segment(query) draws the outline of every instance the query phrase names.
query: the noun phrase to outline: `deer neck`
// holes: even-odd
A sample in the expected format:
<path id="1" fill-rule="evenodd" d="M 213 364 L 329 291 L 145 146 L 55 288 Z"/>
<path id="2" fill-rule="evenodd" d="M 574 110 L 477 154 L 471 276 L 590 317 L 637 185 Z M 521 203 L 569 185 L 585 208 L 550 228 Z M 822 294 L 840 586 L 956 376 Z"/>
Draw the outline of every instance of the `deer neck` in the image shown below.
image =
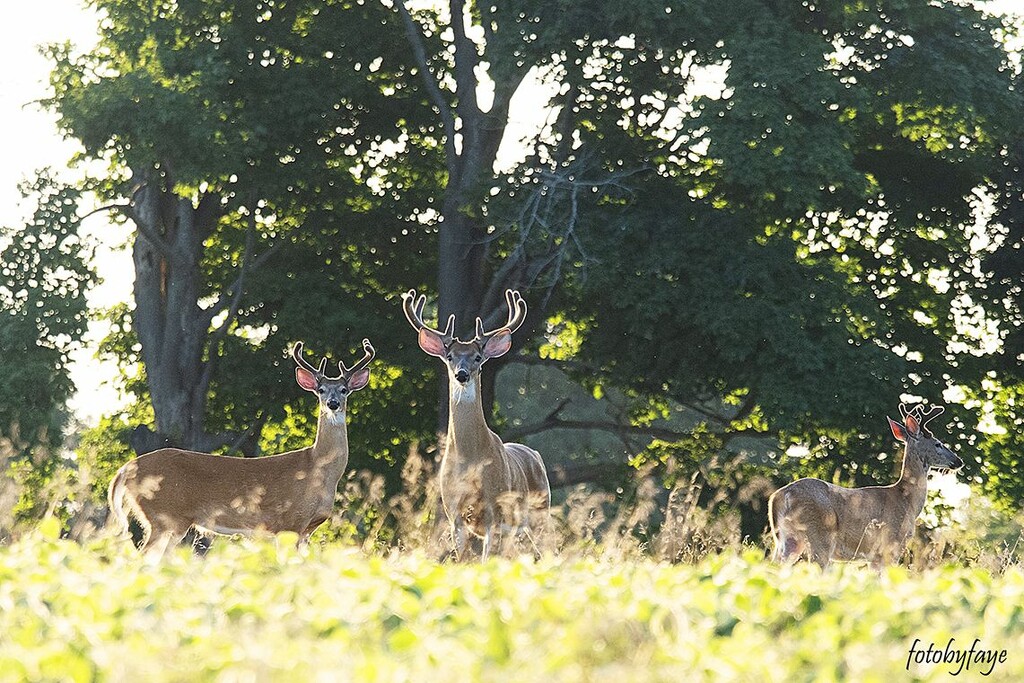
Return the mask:
<path id="1" fill-rule="evenodd" d="M 900 478 L 893 487 L 899 492 L 908 505 L 908 513 L 915 521 L 923 509 L 927 496 L 927 476 L 928 472 L 921 459 L 911 452 L 909 444 L 905 449 Z"/>
<path id="2" fill-rule="evenodd" d="M 326 476 L 333 477 L 336 469 L 338 479 L 347 464 L 349 450 L 347 435 L 346 412 L 344 408 L 334 411 L 320 410 L 316 437 L 311 448 L 311 453 L 313 461 L 322 467 Z"/>
<path id="3" fill-rule="evenodd" d="M 480 377 L 476 374 L 464 387 L 451 378 L 449 384 L 449 403 L 448 452 L 451 456 L 463 458 L 484 457 L 490 450 L 494 437 L 485 420 L 480 389 Z"/>

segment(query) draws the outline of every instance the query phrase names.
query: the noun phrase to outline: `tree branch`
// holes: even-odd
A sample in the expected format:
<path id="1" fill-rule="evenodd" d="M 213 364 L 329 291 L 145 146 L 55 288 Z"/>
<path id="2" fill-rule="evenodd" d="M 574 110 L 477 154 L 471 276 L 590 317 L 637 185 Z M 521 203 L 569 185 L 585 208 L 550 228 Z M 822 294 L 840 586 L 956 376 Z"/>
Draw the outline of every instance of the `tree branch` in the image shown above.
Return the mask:
<path id="1" fill-rule="evenodd" d="M 453 29 L 455 53 L 455 67 L 456 93 L 458 100 L 458 108 L 463 121 L 464 135 L 474 123 L 480 112 L 476 96 L 476 81 L 475 68 L 480 63 L 476 44 L 467 37 L 465 23 L 465 0 L 451 0 L 449 4 L 451 25 Z"/>
<path id="2" fill-rule="evenodd" d="M 752 413 L 756 405 L 756 399 L 753 391 L 749 391 L 747 395 L 736 414 L 733 416 L 732 421 L 738 421 L 747 419 Z"/>
<path id="3" fill-rule="evenodd" d="M 252 258 L 235 280 L 218 297 L 217 301 L 206 312 L 207 326 L 219 314 L 225 310 L 238 295 L 244 281 L 244 276 L 257 270 L 271 258 L 283 244 L 279 241 L 270 247 L 256 258 Z M 243 257 L 243 264 L 248 256 Z"/>
<path id="4" fill-rule="evenodd" d="M 691 436 L 689 433 L 651 426 L 646 426 L 627 425 L 610 421 L 594 420 L 564 420 L 556 418 L 522 428 L 514 432 L 509 438 L 515 440 L 546 431 L 557 429 L 582 430 L 593 430 L 609 432 L 620 436 L 624 435 L 658 439 L 665 441 L 678 441 Z"/>
<path id="5" fill-rule="evenodd" d="M 200 245 L 212 233 L 217 221 L 221 214 L 221 194 L 213 192 L 206 192 L 201 198 L 195 211 L 196 220 L 195 220 L 197 228 L 195 238 Z"/>
<path id="6" fill-rule="evenodd" d="M 597 430 L 611 432 L 621 436 L 640 436 L 654 438 L 669 441 L 676 441 L 689 436 L 689 434 L 664 428 L 636 426 L 611 421 L 597 420 L 565 420 L 560 418 L 561 413 L 571 402 L 571 398 L 564 398 L 540 422 L 511 431 L 509 435 L 509 440 L 516 440 L 545 431 L 556 429 Z"/>
<path id="7" fill-rule="evenodd" d="M 437 109 L 443 124 L 446 140 L 445 144 L 449 175 L 453 173 L 456 158 L 455 145 L 455 117 L 450 104 L 445 98 L 442 92 L 438 81 L 430 69 L 425 46 L 421 33 L 421 29 L 412 17 L 405 4 L 405 0 L 395 0 L 394 4 L 402 16 L 408 41 L 413 50 L 413 54 L 420 69 L 427 93 Z"/>
<path id="8" fill-rule="evenodd" d="M 497 80 L 494 68 L 490 69 L 490 75 L 494 83 L 494 95 L 491 108 L 483 118 L 482 132 L 485 137 L 483 144 L 487 158 L 494 159 L 500 146 L 509 121 L 508 115 L 511 99 L 522 83 L 529 70 L 524 66 L 517 66 L 513 72 L 511 77 L 501 81 Z"/>
<path id="9" fill-rule="evenodd" d="M 691 410 L 708 419 L 726 428 L 732 421 L 732 420 L 705 408 L 696 405 L 692 403 L 682 403 L 683 407 L 689 410 Z"/>
<path id="10" fill-rule="evenodd" d="M 582 483 L 590 483 L 603 480 L 623 473 L 627 467 L 626 463 L 612 462 L 597 462 L 595 463 L 572 463 L 550 467 L 547 472 L 550 488 L 555 489 Z"/>
<path id="11" fill-rule="evenodd" d="M 258 455 L 258 438 L 269 417 L 268 411 L 259 410 L 251 426 L 240 433 L 227 433 L 222 436 L 220 446 L 227 446 L 230 452 L 239 452 L 245 457 L 254 457 Z M 249 451 L 246 446 L 251 447 Z"/>
<path id="12" fill-rule="evenodd" d="M 626 436 L 658 439 L 666 441 L 675 441 L 692 436 L 687 432 L 681 432 L 667 428 L 638 426 L 610 420 L 563 420 L 558 418 L 572 400 L 565 398 L 546 416 L 538 422 L 509 431 L 508 438 L 513 441 L 555 429 L 598 430 L 615 434 L 625 441 Z M 723 440 L 724 446 L 737 437 L 762 437 L 766 434 L 752 427 L 731 430 L 730 426 L 736 421 L 747 418 L 757 405 L 751 394 L 744 402 L 737 414 L 732 417 L 726 417 L 691 403 L 679 403 L 684 408 L 694 412 L 719 426 L 721 431 L 714 432 Z M 516 355 L 507 362 L 512 363 L 556 368 L 560 370 L 571 369 L 591 374 L 596 373 L 596 369 L 574 360 L 556 360 L 524 355 Z"/>
<path id="13" fill-rule="evenodd" d="M 159 205 L 159 198 L 152 197 L 151 193 L 159 191 L 150 187 L 148 180 L 144 180 L 134 189 L 128 208 L 129 213 L 138 231 L 149 244 L 163 257 L 168 259 L 172 256 L 170 244 L 158 233 L 154 230 L 154 226 L 159 222 L 161 213 Z"/>
<path id="14" fill-rule="evenodd" d="M 525 355 L 517 354 L 508 362 L 517 364 L 550 367 L 562 370 L 575 370 L 590 373 L 596 373 L 597 369 L 592 366 L 585 364 L 575 360 L 557 360 L 549 358 L 543 358 L 533 355 Z"/>
<path id="15" fill-rule="evenodd" d="M 255 202 L 251 203 L 242 260 L 239 275 L 229 288 L 218 298 L 218 302 L 207 311 L 207 315 L 210 321 L 222 311 L 227 310 L 228 314 L 223 322 L 211 334 L 207 347 L 211 349 L 224 338 L 239 312 L 241 299 L 244 289 L 245 278 L 252 269 L 251 256 L 254 247 L 256 223 L 255 212 Z M 265 258 L 271 250 L 260 256 Z"/>
<path id="16" fill-rule="evenodd" d="M 492 24 L 491 7 L 490 2 L 478 2 L 477 6 L 481 19 L 481 26 L 484 34 L 485 46 L 485 51 L 493 47 L 495 36 Z"/>
<path id="17" fill-rule="evenodd" d="M 229 301 L 227 308 L 227 314 L 223 323 L 210 333 L 206 346 L 207 350 L 207 356 L 200 379 L 195 388 L 197 395 L 203 395 L 207 392 L 220 358 L 219 346 L 228 333 L 239 312 L 245 278 L 250 268 L 250 261 L 255 239 L 256 221 L 255 212 L 256 204 L 253 196 L 249 209 L 249 218 L 246 234 L 245 246 L 239 275 L 232 287 L 234 291 L 229 299 L 226 292 L 222 299 Z"/>
<path id="18" fill-rule="evenodd" d="M 115 203 L 96 208 L 81 216 L 79 220 L 82 221 L 96 214 L 108 211 L 116 211 L 127 215 L 131 212 L 127 210 L 131 208 L 131 203 Z"/>

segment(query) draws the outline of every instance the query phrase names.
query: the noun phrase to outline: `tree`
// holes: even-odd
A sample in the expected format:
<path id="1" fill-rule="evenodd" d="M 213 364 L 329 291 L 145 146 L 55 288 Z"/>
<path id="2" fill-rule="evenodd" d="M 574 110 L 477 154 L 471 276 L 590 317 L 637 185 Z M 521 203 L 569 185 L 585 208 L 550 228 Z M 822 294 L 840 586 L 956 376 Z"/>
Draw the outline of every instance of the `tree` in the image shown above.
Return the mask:
<path id="1" fill-rule="evenodd" d="M 780 7 L 775 3 L 690 3 L 684 8 L 645 4 L 576 11 L 561 4 L 506 6 L 507 16 L 480 12 L 487 48 L 481 61 L 501 64 L 490 51 L 507 34 L 533 41 L 513 54 L 527 65 L 551 67 L 558 118 L 532 158 L 506 177 L 510 198 L 502 190 L 478 212 L 497 224 L 504 208 L 512 240 L 474 238 L 491 246 L 495 273 L 528 272 L 535 283 L 548 262 L 551 287 L 566 283 L 559 306 L 585 327 L 577 361 L 584 377 L 634 391 L 643 405 L 668 399 L 689 406 L 726 439 L 757 432 L 785 445 L 809 444 L 821 470 L 846 469 L 862 480 L 879 476 L 877 454 L 886 450 L 885 424 L 877 421 L 908 392 L 939 402 L 943 387 L 975 379 L 951 342 L 978 346 L 955 326 L 955 317 L 978 291 L 977 256 L 969 247 L 974 192 L 1004 171 L 1006 149 L 1018 129 L 1019 90 L 1012 87 L 1007 55 L 994 39 L 1005 27 L 972 7 L 924 2 Z M 701 97 L 691 90 L 715 67 L 726 71 L 721 88 Z M 474 52 L 458 27 L 453 29 L 456 73 L 459 50 Z M 970 427 L 962 410 L 957 417 L 966 446 Z"/>
<path id="2" fill-rule="evenodd" d="M 368 451 L 393 458 L 405 441 L 425 437 L 435 425 L 436 404 L 421 399 L 436 370 L 423 365 L 398 314 L 397 293 L 437 282 L 439 316 L 455 313 L 464 336 L 479 313 L 493 326 L 505 287 L 525 289 L 533 311 L 517 345 L 531 355 L 552 340 L 573 343 L 570 369 L 585 385 L 614 387 L 632 400 L 635 426 L 648 429 L 672 405 L 686 406 L 693 420 L 679 428 L 680 444 L 700 433 L 727 447 L 741 436 L 760 435 L 781 449 L 795 443 L 812 446 L 812 468 L 873 477 L 887 440 L 869 425 L 910 392 L 938 400 L 943 386 L 970 381 L 975 375 L 949 345 L 962 340 L 954 316 L 979 287 L 967 226 L 973 223 L 971 193 L 1005 170 L 1007 145 L 1019 135 L 1019 89 L 1013 89 L 999 22 L 970 6 L 923 1 L 789 6 L 767 1 L 666 3 L 452 2 L 413 10 L 405 4 L 192 0 L 155 8 L 129 0 L 95 0 L 108 13 L 99 50 L 81 57 L 56 47 L 53 106 L 65 131 L 83 142 L 88 157 L 109 159 L 117 172 L 96 185 L 135 224 L 136 288 L 128 336 L 113 345 L 127 362 L 137 339 L 160 439 L 202 449 L 244 444 L 295 422 L 298 409 L 280 363 L 283 349 L 298 337 L 337 355 L 367 335 L 396 340 L 384 377 L 366 410 Z M 519 93 L 546 92 L 548 118 L 518 163 L 498 164 Z M 571 429 L 555 401 L 543 429 Z"/>
<path id="3" fill-rule="evenodd" d="M 78 235 L 80 191 L 56 181 L 49 171 L 39 171 L 36 177 L 21 184 L 22 197 L 37 204 L 24 226 L 0 229 L 0 349 L 0 453 L 0 477 L 12 476 L 20 485 L 20 498 L 12 511 L 20 518 L 37 516 L 48 502 L 41 493 L 50 484 L 58 468 L 65 464 L 60 448 L 69 417 L 66 404 L 75 389 L 67 370 L 71 351 L 81 342 L 87 323 L 86 292 L 96 278 L 89 264 L 93 247 Z"/>
<path id="4" fill-rule="evenodd" d="M 0 234 L 3 246 L 0 252 L 0 307 L 3 311 L 0 321 L 0 379 L 0 434 L 27 451 L 35 446 L 53 447 L 61 442 L 67 418 L 66 402 L 75 390 L 66 370 L 70 353 L 85 333 L 87 318 L 86 291 L 95 279 L 89 263 L 92 247 L 78 235 L 80 191 L 57 182 L 47 171 L 40 171 L 36 178 L 21 185 L 21 193 L 27 199 L 34 199 L 37 205 L 26 225 L 15 228 L 4 228 Z"/>
<path id="5" fill-rule="evenodd" d="M 278 367 L 283 343 L 271 331 L 269 344 L 253 343 L 248 318 L 258 318 L 261 301 L 246 302 L 245 291 L 259 288 L 252 278 L 275 257 L 286 280 L 328 264 L 330 258 L 309 263 L 306 238 L 315 236 L 313 249 L 321 249 L 333 227 L 306 225 L 358 198 L 360 184 L 340 158 L 373 156 L 391 117 L 415 118 L 404 105 L 401 91 L 388 93 L 387 80 L 402 69 L 376 7 L 323 6 L 320 2 L 265 3 L 181 2 L 172 8 L 116 0 L 93 3 L 107 14 L 99 45 L 92 53 L 75 56 L 67 45 L 52 47 L 54 95 L 48 103 L 58 114 L 63 131 L 84 143 L 87 158 L 109 158 L 115 173 L 93 184 L 111 209 L 134 224 L 133 257 L 136 278 L 131 309 L 121 311 L 126 337 L 112 345 L 127 363 L 137 355 L 145 370 L 144 397 L 153 403 L 156 429 L 136 433 L 137 452 L 168 444 L 211 451 L 228 447 L 253 453 L 272 403 L 283 392 L 245 394 L 226 388 L 244 386 L 247 366 Z M 292 342 L 326 319 L 319 312 L 289 326 L 283 336 Z M 294 292 L 295 297 L 325 295 L 333 275 L 320 274 L 315 287 Z M 222 374 L 219 366 L 228 347 L 236 354 L 233 366 Z M 380 164 L 367 163 L 368 173 L 380 171 Z M 314 328 L 317 342 L 327 337 Z M 365 36 L 345 42 L 344 35 Z"/>

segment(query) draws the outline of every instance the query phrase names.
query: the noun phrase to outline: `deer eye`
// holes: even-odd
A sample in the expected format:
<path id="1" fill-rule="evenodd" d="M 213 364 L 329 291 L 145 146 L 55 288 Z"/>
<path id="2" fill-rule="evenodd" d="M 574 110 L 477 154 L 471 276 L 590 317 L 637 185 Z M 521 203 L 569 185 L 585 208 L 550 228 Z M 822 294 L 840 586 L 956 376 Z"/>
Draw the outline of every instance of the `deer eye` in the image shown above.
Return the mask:
<path id="1" fill-rule="evenodd" d="M 481 354 L 477 354 L 475 357 L 475 362 L 479 362 L 482 360 L 482 356 Z"/>
<path id="2" fill-rule="evenodd" d="M 449 353 L 446 354 L 447 361 L 448 360 L 450 361 L 453 360 L 453 354 L 449 352 Z"/>

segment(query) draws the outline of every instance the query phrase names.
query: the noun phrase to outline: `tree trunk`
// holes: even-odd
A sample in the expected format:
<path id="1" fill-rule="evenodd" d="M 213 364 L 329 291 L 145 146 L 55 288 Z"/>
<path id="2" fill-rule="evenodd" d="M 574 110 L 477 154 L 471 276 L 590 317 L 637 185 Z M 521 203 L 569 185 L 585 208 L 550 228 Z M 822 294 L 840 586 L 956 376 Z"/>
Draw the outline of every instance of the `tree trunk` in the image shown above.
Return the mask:
<path id="1" fill-rule="evenodd" d="M 138 338 L 155 417 L 155 430 L 143 427 L 133 431 L 131 446 L 140 453 L 167 445 L 206 452 L 231 443 L 239 437 L 227 434 L 210 435 L 205 431 L 204 420 L 215 348 L 210 350 L 211 322 L 215 308 L 203 309 L 199 302 L 203 289 L 200 265 L 203 241 L 211 233 L 220 213 L 219 198 L 206 194 L 197 205 L 173 192 L 173 183 L 167 171 L 143 171 L 135 174 L 142 181 L 132 199 L 130 215 L 137 227 L 133 248 L 133 259 L 135 270 L 133 328 Z"/>
<path id="2" fill-rule="evenodd" d="M 439 226 L 438 303 L 439 325 L 443 326 L 450 314 L 456 314 L 456 335 L 463 339 L 473 338 L 476 316 L 487 317 L 492 311 L 481 309 L 485 305 L 484 296 L 491 286 L 485 271 L 488 252 L 487 231 L 480 211 L 489 182 L 493 179 L 494 162 L 508 122 L 509 102 L 528 71 L 525 65 L 507 71 L 509 77 L 495 80 L 493 102 L 488 112 L 482 111 L 477 100 L 478 77 L 475 70 L 481 63 L 477 45 L 466 33 L 466 0 L 449 0 L 448 7 L 453 32 L 455 97 L 453 102 L 442 89 L 426 57 L 421 28 L 415 23 L 403 1 L 396 4 L 405 24 L 408 38 L 419 65 L 427 93 L 439 113 L 445 133 L 445 159 L 448 176 L 441 207 L 441 221 Z M 443 375 L 439 392 L 438 433 L 443 434 L 447 430 L 448 412 L 447 376 Z M 493 410 L 493 399 L 484 403 L 485 416 Z M 461 145 L 456 145 L 456 136 L 461 138 Z"/>

